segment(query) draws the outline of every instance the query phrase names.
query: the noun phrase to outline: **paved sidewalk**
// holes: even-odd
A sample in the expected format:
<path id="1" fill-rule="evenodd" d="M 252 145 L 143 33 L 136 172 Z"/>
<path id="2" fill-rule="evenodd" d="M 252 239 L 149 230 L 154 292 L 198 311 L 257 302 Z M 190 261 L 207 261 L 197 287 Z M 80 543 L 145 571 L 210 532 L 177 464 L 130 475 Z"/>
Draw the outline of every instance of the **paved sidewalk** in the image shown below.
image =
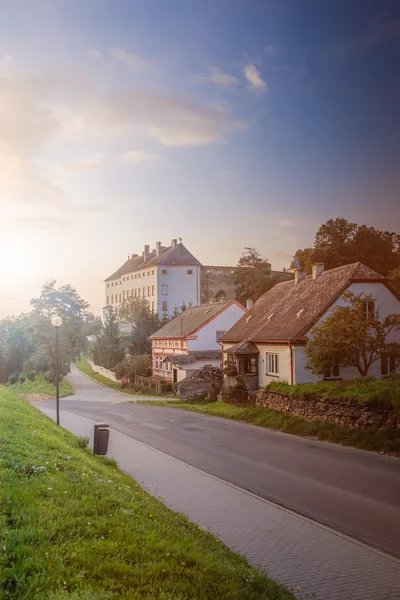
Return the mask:
<path id="1" fill-rule="evenodd" d="M 300 586 L 298 597 L 320 600 L 400 600 L 400 561 L 363 544 L 233 486 L 133 439 L 113 429 L 110 435 L 109 455 L 116 458 L 121 469 L 130 474 L 153 495 L 160 497 L 170 508 L 185 514 L 193 521 L 210 531 L 222 540 L 233 550 L 245 556 L 253 564 L 267 571 L 272 578 L 294 591 Z M 62 411 L 62 425 L 77 435 L 88 435 L 92 440 L 93 420 Z M 40 404 L 39 409 L 54 419 L 55 410 Z"/>

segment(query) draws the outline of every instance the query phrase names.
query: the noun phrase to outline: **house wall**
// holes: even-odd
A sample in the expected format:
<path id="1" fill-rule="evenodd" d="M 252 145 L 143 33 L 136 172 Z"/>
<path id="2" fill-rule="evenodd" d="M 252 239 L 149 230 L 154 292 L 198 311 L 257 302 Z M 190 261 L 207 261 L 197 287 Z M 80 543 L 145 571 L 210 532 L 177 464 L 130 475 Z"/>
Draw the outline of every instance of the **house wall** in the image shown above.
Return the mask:
<path id="1" fill-rule="evenodd" d="M 216 331 L 227 331 L 242 317 L 246 310 L 238 304 L 234 303 L 219 314 L 195 333 L 193 338 L 188 338 L 188 350 L 221 350 L 221 345 L 216 340 Z"/>
<path id="2" fill-rule="evenodd" d="M 289 383 L 291 382 L 291 372 L 290 349 L 289 344 L 256 344 L 260 352 L 258 368 L 259 368 L 259 389 L 274 381 L 285 381 Z M 267 352 L 278 354 L 278 376 L 267 375 L 267 369 L 266 354 Z"/>
<path id="3" fill-rule="evenodd" d="M 163 313 L 162 305 L 163 301 L 167 301 L 168 310 L 168 314 L 172 315 L 174 308 L 181 306 L 184 302 L 187 306 L 190 302 L 195 306 L 200 305 L 200 267 L 191 265 L 185 266 L 168 266 L 159 265 L 157 268 L 158 275 L 157 286 L 157 304 L 158 312 Z M 167 294 L 162 294 L 162 285 L 168 285 Z M 162 273 L 163 269 L 167 271 L 167 275 Z M 192 274 L 188 274 L 188 270 L 192 270 Z"/>
<path id="4" fill-rule="evenodd" d="M 372 300 L 376 300 L 376 306 L 379 314 L 379 318 L 383 319 L 390 314 L 400 313 L 400 302 L 382 283 L 376 282 L 369 282 L 365 283 L 352 283 L 347 290 L 357 295 L 361 294 L 370 295 Z M 307 362 L 304 347 L 296 346 L 294 350 L 295 359 L 294 362 L 294 368 L 295 374 L 294 383 L 301 383 L 322 381 L 322 377 L 314 375 L 312 372 L 306 369 Z M 354 366 L 341 370 L 340 377 L 344 379 L 351 379 L 360 375 L 358 371 Z M 369 375 L 377 377 L 381 377 L 381 367 L 380 360 L 378 360 L 370 366 Z M 321 323 L 330 313 L 335 306 L 344 306 L 348 303 L 340 297 L 317 323 Z M 388 337 L 388 341 L 400 343 L 400 331 L 392 332 Z"/>
<path id="5" fill-rule="evenodd" d="M 160 369 L 155 369 L 156 361 L 156 357 L 163 359 L 170 354 L 186 354 L 188 353 L 186 340 L 175 340 L 164 339 L 160 340 L 152 340 L 152 362 L 153 374 L 160 376 L 167 380 L 172 380 L 172 369 L 168 370 L 166 367 L 166 363 L 162 363 L 164 368 Z"/>

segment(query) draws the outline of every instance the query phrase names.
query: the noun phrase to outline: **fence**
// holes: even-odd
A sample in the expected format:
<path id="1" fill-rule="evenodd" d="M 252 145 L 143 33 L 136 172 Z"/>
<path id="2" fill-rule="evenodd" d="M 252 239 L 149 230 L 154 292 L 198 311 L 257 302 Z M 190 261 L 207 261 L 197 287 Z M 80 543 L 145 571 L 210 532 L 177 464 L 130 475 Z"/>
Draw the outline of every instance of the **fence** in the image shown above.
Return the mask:
<path id="1" fill-rule="evenodd" d="M 157 394 L 161 394 L 165 392 L 170 391 L 172 387 L 171 383 L 150 377 L 147 377 L 135 375 L 134 380 L 134 384 L 155 389 Z"/>
<path id="2" fill-rule="evenodd" d="M 244 390 L 233 388 L 229 388 L 229 395 L 226 399 L 227 403 L 238 404 L 246 404 L 255 405 L 255 399 L 254 395 L 250 395 L 248 390 Z"/>

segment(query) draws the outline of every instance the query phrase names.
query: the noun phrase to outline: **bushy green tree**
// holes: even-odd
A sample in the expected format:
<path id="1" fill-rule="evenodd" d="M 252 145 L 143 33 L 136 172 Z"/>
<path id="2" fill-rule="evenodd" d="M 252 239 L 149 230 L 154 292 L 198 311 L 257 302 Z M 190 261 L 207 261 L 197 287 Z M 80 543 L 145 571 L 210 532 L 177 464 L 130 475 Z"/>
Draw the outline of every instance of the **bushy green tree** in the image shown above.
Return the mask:
<path id="1" fill-rule="evenodd" d="M 270 278 L 271 266 L 267 259 L 263 259 L 259 253 L 253 247 L 245 247 L 241 257 L 238 262 L 235 278 L 236 292 L 237 299 L 245 305 L 248 298 L 255 301 L 263 294 L 274 286 L 274 281 Z"/>
<path id="2" fill-rule="evenodd" d="M 330 219 L 318 228 L 313 247 L 297 251 L 295 255 L 298 259 L 301 266 L 311 272 L 311 265 L 315 262 L 323 262 L 328 269 L 356 262 L 362 262 L 379 273 L 386 276 L 392 271 L 400 267 L 400 235 L 394 232 L 382 231 L 367 226 L 349 222 L 343 218 Z"/>
<path id="3" fill-rule="evenodd" d="M 307 367 L 316 374 L 323 375 L 330 372 L 335 363 L 340 368 L 355 367 L 361 376 L 367 376 L 371 365 L 380 358 L 382 354 L 398 352 L 399 345 L 388 342 L 388 335 L 395 330 L 400 330 L 400 314 L 394 314 L 387 316 L 384 320 L 380 320 L 378 314 L 372 312 L 371 297 L 363 294 L 357 295 L 350 292 L 345 292 L 342 297 L 347 304 L 336 306 L 326 318 L 312 329 L 305 350 L 308 363 Z M 369 308 L 368 313 L 365 306 Z"/>
<path id="4" fill-rule="evenodd" d="M 110 307 L 107 311 L 103 328 L 93 345 L 93 362 L 108 369 L 114 368 L 117 364 L 123 360 L 125 354 L 123 349 L 122 338 L 120 334 L 116 311 Z"/>

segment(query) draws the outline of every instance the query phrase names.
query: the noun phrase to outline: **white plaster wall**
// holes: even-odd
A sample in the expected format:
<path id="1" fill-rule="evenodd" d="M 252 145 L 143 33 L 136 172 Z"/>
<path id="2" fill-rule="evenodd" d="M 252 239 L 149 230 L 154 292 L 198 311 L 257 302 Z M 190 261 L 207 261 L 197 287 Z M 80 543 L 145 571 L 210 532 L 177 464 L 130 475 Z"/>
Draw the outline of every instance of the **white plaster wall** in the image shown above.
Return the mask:
<path id="1" fill-rule="evenodd" d="M 400 313 L 400 302 L 382 283 L 376 282 L 370 282 L 368 283 L 352 283 L 347 290 L 357 295 L 362 294 L 371 296 L 371 299 L 376 300 L 376 305 L 380 320 L 391 314 Z M 295 370 L 295 379 L 294 383 L 301 383 L 321 381 L 323 378 L 315 375 L 310 371 L 305 368 L 307 362 L 303 347 L 296 346 L 294 366 Z M 340 377 L 344 379 L 351 379 L 360 375 L 355 366 L 341 370 Z M 379 359 L 370 366 L 369 374 L 380 378 L 381 372 L 381 365 Z M 322 322 L 330 313 L 335 306 L 343 306 L 348 303 L 340 297 L 332 306 L 330 310 L 317 322 Z M 400 331 L 391 333 L 388 337 L 388 341 L 395 341 L 400 343 Z"/>
<path id="2" fill-rule="evenodd" d="M 290 349 L 288 344 L 256 344 L 260 352 L 259 359 L 259 389 L 274 381 L 285 381 L 289 383 L 291 382 L 291 372 Z M 278 354 L 278 368 L 279 372 L 278 376 L 270 376 L 266 374 L 267 369 L 266 356 L 267 352 L 275 353 Z"/>
<path id="3" fill-rule="evenodd" d="M 216 340 L 216 331 L 228 331 L 243 315 L 247 311 L 236 304 L 232 304 L 199 330 L 194 336 L 197 339 L 188 339 L 188 350 L 221 350 L 221 345 Z M 207 310 L 207 305 L 204 305 L 204 310 Z"/>
<path id="4" fill-rule="evenodd" d="M 171 316 L 175 307 L 179 307 L 184 302 L 187 306 L 191 301 L 194 307 L 200 305 L 200 267 L 191 265 L 183 266 L 168 266 L 159 265 L 157 268 L 158 275 L 157 280 L 157 295 L 158 311 L 162 314 L 162 302 L 167 300 L 168 306 L 168 312 Z M 162 284 L 168 285 L 168 291 L 167 295 L 162 295 Z M 162 270 L 167 270 L 168 274 L 162 274 Z M 193 274 L 187 274 L 187 270 L 192 270 Z"/>
<path id="5" fill-rule="evenodd" d="M 94 371 L 102 375 L 115 382 L 118 382 L 117 378 L 113 372 L 101 366 L 95 365 L 92 361 L 88 360 L 89 363 Z"/>

